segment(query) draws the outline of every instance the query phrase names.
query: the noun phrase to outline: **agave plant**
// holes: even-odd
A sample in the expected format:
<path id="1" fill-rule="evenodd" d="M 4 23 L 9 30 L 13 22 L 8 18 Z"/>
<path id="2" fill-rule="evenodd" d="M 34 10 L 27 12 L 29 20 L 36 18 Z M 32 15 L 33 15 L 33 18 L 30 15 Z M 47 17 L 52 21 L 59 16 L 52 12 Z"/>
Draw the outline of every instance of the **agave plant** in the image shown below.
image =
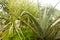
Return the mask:
<path id="1" fill-rule="evenodd" d="M 32 32 L 35 32 L 37 36 L 36 40 L 55 40 L 59 38 L 60 38 L 59 36 L 60 34 L 59 35 L 60 27 L 58 24 L 60 24 L 59 21 L 60 23 L 60 18 L 58 18 L 53 21 L 51 21 L 53 17 L 50 15 L 54 15 L 54 9 L 52 8 L 48 8 L 50 9 L 45 8 L 43 12 L 45 13 L 40 13 L 40 11 L 38 15 L 40 16 L 38 18 L 34 17 L 31 13 L 27 11 L 23 11 L 21 14 L 21 16 L 27 15 L 27 17 L 28 15 L 32 22 L 31 24 L 24 21 L 23 22 L 29 27 L 34 31 Z M 32 23 L 34 26 L 34 27 L 31 25 Z M 38 20 L 37 21 L 37 19 L 38 19 Z"/>
<path id="2" fill-rule="evenodd" d="M 60 18 L 59 17 L 58 18 L 54 18 L 55 15 L 55 11 L 54 8 L 51 8 L 51 7 L 48 8 L 48 7 L 46 7 L 44 9 L 40 10 L 40 6 L 38 6 L 38 18 L 37 18 L 31 14 L 30 12 L 27 11 L 24 11 L 22 12 L 22 16 L 26 15 L 30 17 L 30 19 L 31 19 L 32 23 L 28 23 L 24 21 L 24 23 L 33 30 L 33 32 L 35 32 L 37 34 L 37 39 L 36 40 L 56 40 L 57 39 L 60 38 L 59 34 L 60 35 L 59 31 L 60 32 L 60 26 L 59 25 L 60 23 L 59 22 L 60 22 Z M 31 24 L 33 24 L 34 25 L 34 27 Z M 52 20 L 54 20 L 53 22 Z M 38 3 L 39 4 L 39 3 Z M 54 19 L 53 18 L 54 18 Z"/>

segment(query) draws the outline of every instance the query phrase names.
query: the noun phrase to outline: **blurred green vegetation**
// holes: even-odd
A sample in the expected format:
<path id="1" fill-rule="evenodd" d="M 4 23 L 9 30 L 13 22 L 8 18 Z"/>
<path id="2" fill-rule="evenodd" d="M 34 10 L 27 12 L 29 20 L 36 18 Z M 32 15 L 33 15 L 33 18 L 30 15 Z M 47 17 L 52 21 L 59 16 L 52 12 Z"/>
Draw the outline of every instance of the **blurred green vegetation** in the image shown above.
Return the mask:
<path id="1" fill-rule="evenodd" d="M 60 21 L 57 22 L 56 24 L 56 21 L 59 20 L 60 20 L 59 17 L 60 19 L 60 14 L 59 16 L 60 12 L 60 11 L 55 9 L 51 6 L 44 7 L 40 6 L 39 7 L 38 9 L 38 4 L 39 3 L 35 4 L 31 2 L 29 1 L 31 0 L 0 0 L 0 4 L 3 5 L 1 10 L 3 11 L 0 11 L 0 38 L 3 40 L 49 40 L 47 39 L 52 40 L 54 40 L 60 38 L 59 34 L 60 36 L 60 31 L 59 33 L 60 29 L 59 30 L 60 26 L 59 28 L 60 24 L 59 22 L 60 22 Z"/>

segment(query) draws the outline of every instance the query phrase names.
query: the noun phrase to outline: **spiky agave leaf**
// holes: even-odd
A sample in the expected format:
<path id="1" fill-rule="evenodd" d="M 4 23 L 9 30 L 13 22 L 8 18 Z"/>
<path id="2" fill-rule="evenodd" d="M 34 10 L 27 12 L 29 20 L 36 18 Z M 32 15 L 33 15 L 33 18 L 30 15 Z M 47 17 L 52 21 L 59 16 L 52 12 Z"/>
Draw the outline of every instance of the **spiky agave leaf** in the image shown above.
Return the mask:
<path id="1" fill-rule="evenodd" d="M 58 24 L 60 21 L 60 19 L 57 19 L 57 20 L 53 22 L 50 26 L 51 27 L 48 27 L 47 31 L 44 32 L 46 32 L 45 39 L 48 40 L 46 39 L 55 40 L 55 38 L 59 30 L 59 25 Z M 57 25 L 57 26 L 56 27 L 56 25 Z"/>
<path id="2" fill-rule="evenodd" d="M 41 37 L 43 35 L 43 31 L 39 24 L 33 15 L 30 15 L 32 14 L 26 11 L 23 11 L 21 14 L 21 16 L 28 15 L 34 22 L 37 29 L 36 29 L 38 33 L 38 35 L 39 33 Z M 31 28 L 32 30 L 32 26 L 30 26 Z M 34 31 L 34 30 L 33 29 L 33 31 Z"/>

